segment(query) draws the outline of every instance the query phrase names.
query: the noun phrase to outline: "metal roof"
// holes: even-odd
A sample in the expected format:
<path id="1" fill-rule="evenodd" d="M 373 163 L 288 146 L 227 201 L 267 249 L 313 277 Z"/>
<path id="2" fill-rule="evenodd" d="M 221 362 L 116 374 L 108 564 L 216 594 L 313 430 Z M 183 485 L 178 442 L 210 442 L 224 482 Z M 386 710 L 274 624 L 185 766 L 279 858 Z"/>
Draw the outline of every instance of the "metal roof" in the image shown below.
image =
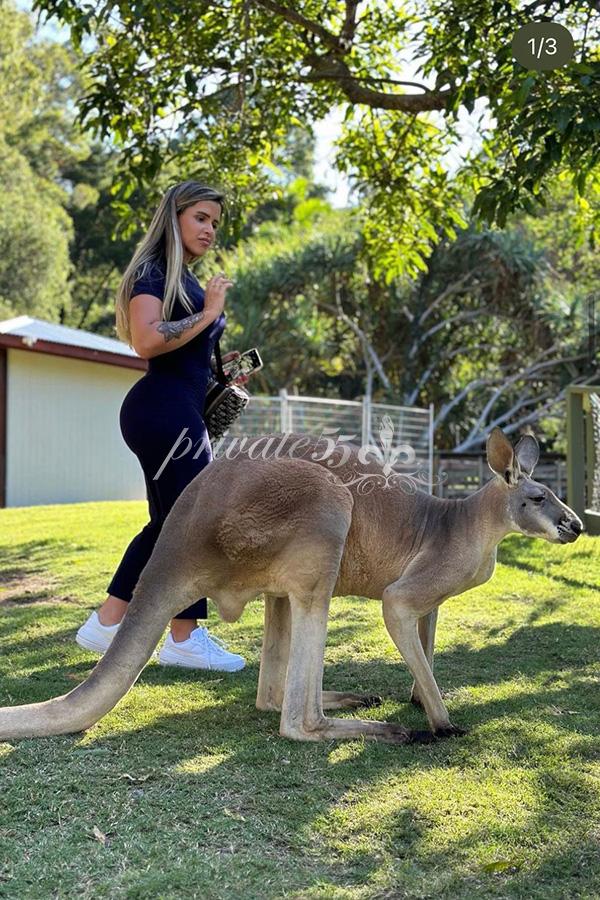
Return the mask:
<path id="1" fill-rule="evenodd" d="M 29 344 L 41 340 L 139 358 L 136 352 L 126 344 L 119 340 L 95 334 L 90 332 L 23 315 L 8 320 L 0 321 L 0 334 L 9 334 L 26 339 L 25 343 Z"/>

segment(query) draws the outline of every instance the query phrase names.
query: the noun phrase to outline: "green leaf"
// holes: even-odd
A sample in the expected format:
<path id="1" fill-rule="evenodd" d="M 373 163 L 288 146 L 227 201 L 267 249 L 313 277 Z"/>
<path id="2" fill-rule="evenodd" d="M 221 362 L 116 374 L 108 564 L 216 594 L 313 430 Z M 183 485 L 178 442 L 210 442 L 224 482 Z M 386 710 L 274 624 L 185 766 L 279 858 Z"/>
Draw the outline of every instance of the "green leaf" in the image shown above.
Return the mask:
<path id="1" fill-rule="evenodd" d="M 484 872 L 493 873 L 497 873 L 506 871 L 509 869 L 515 869 L 520 868 L 523 864 L 523 860 L 520 858 L 509 858 L 507 859 L 500 859 L 490 863 L 486 864 L 482 867 Z"/>
<path id="2" fill-rule="evenodd" d="M 572 109 L 562 106 L 554 110 L 552 114 L 552 119 L 559 131 L 564 132 L 572 116 Z"/>
<path id="3" fill-rule="evenodd" d="M 515 94 L 515 102 L 517 106 L 523 106 L 533 86 L 536 82 L 536 78 L 535 75 L 530 75 L 525 78 L 523 82 Z"/>

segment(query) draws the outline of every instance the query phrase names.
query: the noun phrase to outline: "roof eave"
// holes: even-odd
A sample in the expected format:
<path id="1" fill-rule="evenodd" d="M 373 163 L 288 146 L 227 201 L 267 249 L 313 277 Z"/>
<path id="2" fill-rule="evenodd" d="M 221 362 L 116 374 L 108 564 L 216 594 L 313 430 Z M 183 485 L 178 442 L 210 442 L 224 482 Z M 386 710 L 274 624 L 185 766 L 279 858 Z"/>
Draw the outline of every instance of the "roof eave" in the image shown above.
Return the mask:
<path id="1" fill-rule="evenodd" d="M 147 360 L 140 357 L 82 347 L 12 334 L 0 333 L 0 347 L 4 347 L 59 356 L 68 358 L 72 358 L 129 368 L 143 370 L 147 369 Z"/>

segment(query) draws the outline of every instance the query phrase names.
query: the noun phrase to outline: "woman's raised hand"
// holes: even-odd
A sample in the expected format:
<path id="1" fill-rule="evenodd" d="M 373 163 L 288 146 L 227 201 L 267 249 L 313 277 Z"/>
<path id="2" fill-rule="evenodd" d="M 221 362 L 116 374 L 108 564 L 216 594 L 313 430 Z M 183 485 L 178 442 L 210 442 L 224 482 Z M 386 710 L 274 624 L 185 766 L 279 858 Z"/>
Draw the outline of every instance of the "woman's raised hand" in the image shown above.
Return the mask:
<path id="1" fill-rule="evenodd" d="M 226 277 L 222 272 L 212 277 L 207 283 L 205 290 L 205 300 L 204 307 L 205 311 L 216 318 L 223 312 L 225 301 L 226 290 L 233 285 L 233 282 Z"/>

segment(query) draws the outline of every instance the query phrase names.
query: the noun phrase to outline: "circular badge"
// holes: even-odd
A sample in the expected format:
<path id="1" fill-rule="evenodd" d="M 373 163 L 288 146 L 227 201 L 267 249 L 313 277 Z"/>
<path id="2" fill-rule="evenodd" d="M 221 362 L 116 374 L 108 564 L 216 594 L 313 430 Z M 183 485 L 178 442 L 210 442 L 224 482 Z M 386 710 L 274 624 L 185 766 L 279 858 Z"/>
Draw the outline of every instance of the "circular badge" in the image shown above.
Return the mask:
<path id="1" fill-rule="evenodd" d="M 531 22 L 518 29 L 512 40 L 511 47 L 514 58 L 525 68 L 541 71 L 556 69 L 569 63 L 573 56 L 574 50 L 574 40 L 568 29 L 558 23 L 546 22 Z"/>

